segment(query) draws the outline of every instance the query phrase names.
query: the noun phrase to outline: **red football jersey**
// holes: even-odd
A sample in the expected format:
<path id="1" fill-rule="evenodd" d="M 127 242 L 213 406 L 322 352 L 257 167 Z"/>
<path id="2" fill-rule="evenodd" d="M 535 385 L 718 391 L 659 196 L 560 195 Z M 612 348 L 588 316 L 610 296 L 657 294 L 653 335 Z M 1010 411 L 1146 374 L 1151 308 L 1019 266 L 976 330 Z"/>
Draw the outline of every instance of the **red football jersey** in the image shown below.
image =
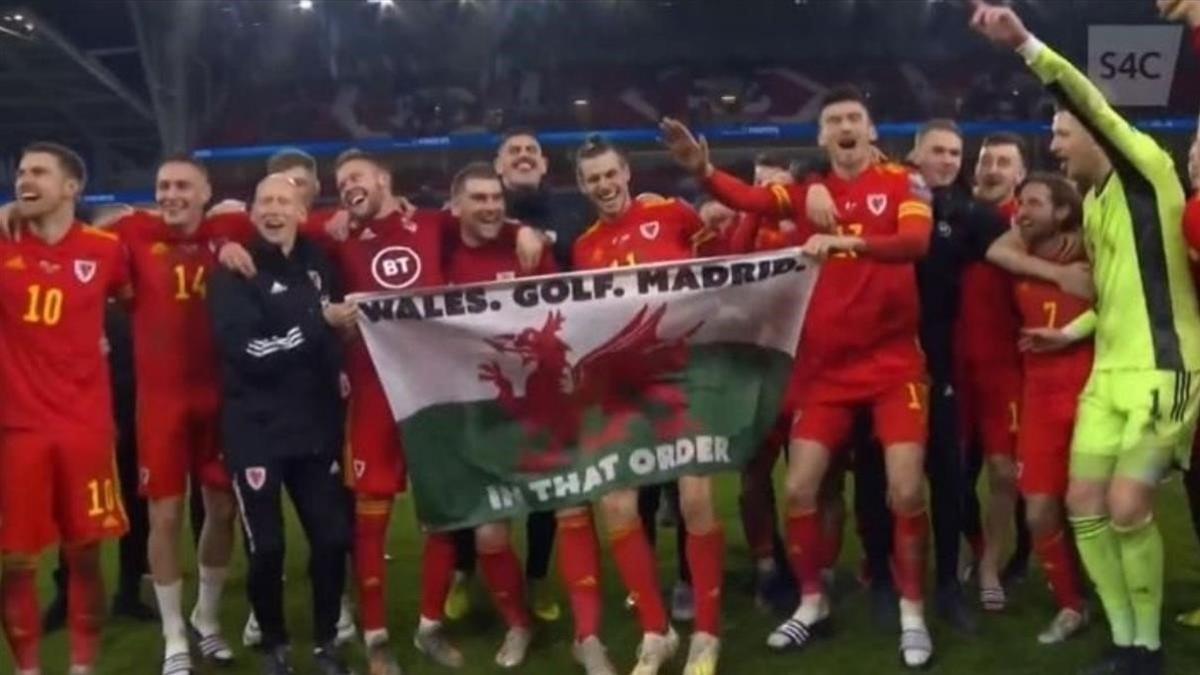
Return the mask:
<path id="1" fill-rule="evenodd" d="M 1012 275 L 987 261 L 969 263 L 963 271 L 958 319 L 955 328 L 955 357 L 959 360 L 985 372 L 989 368 L 1020 368 L 1021 360 L 1016 347 L 1020 318 L 1014 299 Z M 1010 200 L 999 206 L 1004 219 L 1011 223 L 1016 211 L 1016 200 Z"/>
<path id="2" fill-rule="evenodd" d="M 573 246 L 573 266 L 580 270 L 692 259 L 697 256 L 698 234 L 705 228 L 697 213 L 689 205 L 674 199 L 648 202 L 634 201 L 627 211 L 615 220 L 596 222 L 576 240 Z"/>
<path id="3" fill-rule="evenodd" d="M 136 212 L 115 221 L 111 227 L 125 245 L 128 255 L 134 292 L 132 319 L 136 380 L 139 388 L 177 394 L 216 392 L 219 387 L 218 362 L 206 300 L 206 284 L 221 244 L 228 240 L 247 242 L 252 231 L 248 221 L 230 214 L 205 219 L 194 233 L 188 234 L 169 226 L 158 216 L 144 212 Z"/>
<path id="4" fill-rule="evenodd" d="M 397 212 L 366 223 L 352 223 L 348 239 L 333 242 L 321 229 L 308 231 L 327 247 L 337 268 L 345 294 L 412 289 L 444 285 L 446 281 L 442 267 L 443 239 L 455 231 L 447 224 L 449 214 L 443 211 L 420 210 L 408 218 Z M 347 351 L 347 373 L 355 390 L 367 386 L 378 390 L 380 386 L 364 342 L 360 338 L 351 343 Z"/>
<path id="5" fill-rule="evenodd" d="M 76 222 L 61 241 L 51 246 L 27 231 L 15 240 L 0 239 L 0 423 L 6 428 L 93 429 L 102 434 L 113 434 L 113 416 L 107 360 L 102 347 L 106 301 L 127 291 L 129 278 L 125 254 L 117 236 Z"/>
<path id="6" fill-rule="evenodd" d="M 730 236 L 729 247 L 732 253 L 741 253 L 776 250 L 782 248 L 801 245 L 811 232 L 803 232 L 791 218 L 785 219 L 753 213 L 740 213 Z"/>
<path id="7" fill-rule="evenodd" d="M 887 163 L 874 165 L 848 181 L 832 174 L 822 180 L 840 210 L 839 234 L 859 237 L 866 243 L 864 252 L 839 252 L 824 263 L 811 298 L 801 340 L 798 370 L 807 374 L 836 371 L 839 379 L 849 382 L 890 380 L 919 376 L 924 367 L 917 344 L 919 306 L 913 262 L 925 254 L 933 224 L 928 191 L 920 177 L 901 166 Z M 804 213 L 808 185 L 752 187 L 727 174 L 716 172 L 707 181 L 710 191 L 733 209 L 780 218 L 790 218 L 797 224 L 798 240 L 803 242 L 815 231 Z M 877 358 L 886 353 L 896 358 Z"/>
<path id="8" fill-rule="evenodd" d="M 448 254 L 446 273 L 447 281 L 452 284 L 468 284 L 512 279 L 520 277 L 553 274 L 559 271 L 548 248 L 542 255 L 536 268 L 528 273 L 520 271 L 516 253 L 516 228 L 505 226 L 497 238 L 480 246 L 471 246 L 460 240 L 453 243 Z"/>
<path id="9" fill-rule="evenodd" d="M 1063 393 L 1076 396 L 1082 391 L 1091 372 L 1093 357 L 1093 340 L 1087 339 L 1063 351 L 1040 353 L 1027 352 L 1023 355 L 1026 385 L 1031 391 Z M 1022 324 L 1025 328 L 1061 328 L 1092 308 L 1089 302 L 1066 293 L 1053 284 L 1022 277 L 1015 283 L 1015 298 L 1021 314 Z"/>

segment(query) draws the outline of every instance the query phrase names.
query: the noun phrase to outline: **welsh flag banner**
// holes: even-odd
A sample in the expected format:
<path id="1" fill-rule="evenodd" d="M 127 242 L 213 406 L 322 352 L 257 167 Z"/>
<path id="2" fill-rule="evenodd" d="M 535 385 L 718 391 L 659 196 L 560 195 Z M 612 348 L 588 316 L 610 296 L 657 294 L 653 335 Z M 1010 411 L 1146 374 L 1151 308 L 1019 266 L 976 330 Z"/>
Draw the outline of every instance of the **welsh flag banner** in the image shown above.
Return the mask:
<path id="1" fill-rule="evenodd" d="M 587 272 L 418 291 L 358 296 L 361 328 L 403 438 L 419 519 L 432 529 L 454 529 L 592 501 L 610 490 L 738 469 L 754 454 L 777 417 L 789 378 L 801 326 L 817 271 L 792 250 L 769 254 Z"/>

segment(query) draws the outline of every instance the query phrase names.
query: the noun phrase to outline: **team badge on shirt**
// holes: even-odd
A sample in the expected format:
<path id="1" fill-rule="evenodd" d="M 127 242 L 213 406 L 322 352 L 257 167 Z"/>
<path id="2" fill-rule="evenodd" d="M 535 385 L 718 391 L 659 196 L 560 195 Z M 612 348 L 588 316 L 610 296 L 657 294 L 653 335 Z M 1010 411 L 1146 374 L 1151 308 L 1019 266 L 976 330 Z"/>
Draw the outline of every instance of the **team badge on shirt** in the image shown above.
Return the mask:
<path id="1" fill-rule="evenodd" d="M 364 474 L 365 474 L 366 464 L 364 460 L 354 460 L 353 464 L 353 468 L 354 472 L 356 478 L 361 479 Z"/>
<path id="2" fill-rule="evenodd" d="M 655 239 L 658 235 L 660 230 L 660 225 L 659 221 L 649 221 L 651 222 L 642 223 L 639 229 L 644 238 L 651 240 Z"/>
<path id="3" fill-rule="evenodd" d="M 886 194 L 880 193 L 867 195 L 867 205 L 870 211 L 876 216 L 881 216 L 887 208 L 888 198 Z"/>
<path id="4" fill-rule="evenodd" d="M 265 484 L 267 476 L 267 471 L 265 467 L 249 467 L 244 472 L 245 478 L 248 486 L 256 491 L 260 490 Z"/>
<path id="5" fill-rule="evenodd" d="M 83 283 L 89 283 L 94 277 L 97 270 L 97 262 L 90 260 L 74 260 L 74 272 L 77 279 Z"/>

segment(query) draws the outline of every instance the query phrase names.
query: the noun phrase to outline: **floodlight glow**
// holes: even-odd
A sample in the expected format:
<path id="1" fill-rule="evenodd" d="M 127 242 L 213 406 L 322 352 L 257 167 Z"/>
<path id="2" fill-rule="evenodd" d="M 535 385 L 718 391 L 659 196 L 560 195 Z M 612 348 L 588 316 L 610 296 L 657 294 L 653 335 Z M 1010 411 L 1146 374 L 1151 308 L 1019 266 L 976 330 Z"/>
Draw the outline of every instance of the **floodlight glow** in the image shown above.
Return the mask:
<path id="1" fill-rule="evenodd" d="M 314 9 L 314 0 L 298 0 L 296 6 L 299 10 L 306 11 L 310 11 Z"/>

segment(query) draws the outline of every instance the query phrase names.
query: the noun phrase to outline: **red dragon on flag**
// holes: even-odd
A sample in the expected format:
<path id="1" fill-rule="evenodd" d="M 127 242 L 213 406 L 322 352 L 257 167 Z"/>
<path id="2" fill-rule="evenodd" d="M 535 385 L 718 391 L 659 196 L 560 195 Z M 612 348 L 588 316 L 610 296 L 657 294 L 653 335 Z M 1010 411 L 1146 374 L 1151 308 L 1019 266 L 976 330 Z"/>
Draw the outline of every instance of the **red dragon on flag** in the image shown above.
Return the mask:
<path id="1" fill-rule="evenodd" d="M 503 374 L 499 361 L 493 360 L 479 366 L 478 379 L 496 385 L 499 405 L 521 424 L 528 441 L 517 467 L 525 472 L 544 472 L 563 468 L 572 462 L 566 449 L 577 446 L 588 454 L 629 438 L 631 420 L 639 415 L 649 418 L 659 439 L 681 436 L 689 426 L 687 396 L 681 378 L 689 358 L 688 340 L 704 323 L 700 322 L 679 336 L 667 338 L 658 335 L 666 304 L 652 311 L 646 305 L 616 334 L 572 365 L 567 358 L 571 347 L 558 336 L 566 320 L 559 311 L 550 312 L 541 328 L 527 328 L 516 334 L 502 334 L 484 340 L 499 354 L 518 356 L 522 370 L 532 366 L 525 380 L 525 396 L 517 397 L 513 382 Z M 584 430 L 587 412 L 598 411 L 604 423 L 598 431 Z"/>

